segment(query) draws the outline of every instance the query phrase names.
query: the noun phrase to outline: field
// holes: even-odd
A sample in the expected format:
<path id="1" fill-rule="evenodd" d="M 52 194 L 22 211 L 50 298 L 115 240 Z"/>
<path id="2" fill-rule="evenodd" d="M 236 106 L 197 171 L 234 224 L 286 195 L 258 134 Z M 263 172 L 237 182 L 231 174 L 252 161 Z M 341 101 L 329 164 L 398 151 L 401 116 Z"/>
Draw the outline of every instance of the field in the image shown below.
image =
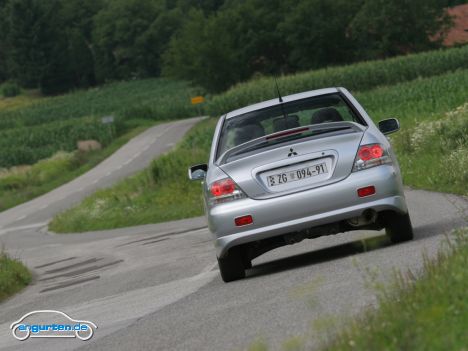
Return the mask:
<path id="1" fill-rule="evenodd" d="M 457 70 L 468 69 L 468 45 L 462 47 L 393 58 L 385 60 L 364 62 L 342 67 L 335 67 L 280 77 L 276 80 L 283 96 L 304 91 L 334 86 L 342 86 L 354 92 L 359 91 L 367 91 L 380 86 L 389 86 L 412 80 L 439 75 Z M 215 96 L 208 102 L 207 113 L 212 116 L 218 116 L 229 111 L 254 103 L 277 97 L 274 79 L 270 77 L 266 77 L 239 84 L 222 94 Z"/>
<path id="2" fill-rule="evenodd" d="M 116 83 L 88 90 L 51 98 L 37 99 L 32 103 L 25 102 L 25 106 L 17 105 L 0 109 L 0 167 L 7 168 L 18 165 L 33 164 L 40 160 L 51 156 L 58 151 L 71 151 L 75 149 L 77 141 L 91 139 L 99 141 L 104 146 L 108 145 L 112 140 L 130 129 L 142 119 L 158 120 L 166 120 L 196 115 L 196 111 L 190 104 L 189 96 L 195 92 L 188 84 L 164 79 L 152 79 L 154 80 L 135 81 Z M 112 115 L 116 118 L 114 124 L 102 124 L 101 116 Z"/>
<path id="3" fill-rule="evenodd" d="M 139 132 L 152 125 L 161 121 L 179 118 L 185 118 L 196 115 L 197 111 L 190 103 L 190 99 L 197 91 L 186 83 L 163 79 L 146 80 L 115 83 L 85 91 L 79 91 L 66 95 L 49 98 L 42 98 L 28 93 L 12 98 L 0 98 L 0 211 L 6 209 L 42 194 L 70 180 L 94 166 Z M 76 151 L 78 140 L 96 140 L 103 146 L 102 150 L 86 153 Z M 102 124 L 101 117 L 110 115 L 114 116 L 114 123 Z"/>

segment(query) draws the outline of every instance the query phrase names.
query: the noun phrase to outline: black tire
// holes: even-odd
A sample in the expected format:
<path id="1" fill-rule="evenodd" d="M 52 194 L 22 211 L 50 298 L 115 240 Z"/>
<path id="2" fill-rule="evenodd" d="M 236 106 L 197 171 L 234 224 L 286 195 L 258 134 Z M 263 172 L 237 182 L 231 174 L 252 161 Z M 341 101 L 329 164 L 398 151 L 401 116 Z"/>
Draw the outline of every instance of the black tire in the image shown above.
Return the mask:
<path id="1" fill-rule="evenodd" d="M 408 213 L 403 215 L 393 212 L 392 212 L 387 215 L 386 220 L 386 234 L 390 239 L 392 243 L 399 243 L 407 241 L 412 240 L 414 235 L 410 217 Z"/>
<path id="2" fill-rule="evenodd" d="M 232 248 L 224 258 L 218 258 L 218 263 L 221 275 L 224 282 L 229 282 L 245 278 L 245 271 L 244 264 L 241 252 L 238 248 Z"/>

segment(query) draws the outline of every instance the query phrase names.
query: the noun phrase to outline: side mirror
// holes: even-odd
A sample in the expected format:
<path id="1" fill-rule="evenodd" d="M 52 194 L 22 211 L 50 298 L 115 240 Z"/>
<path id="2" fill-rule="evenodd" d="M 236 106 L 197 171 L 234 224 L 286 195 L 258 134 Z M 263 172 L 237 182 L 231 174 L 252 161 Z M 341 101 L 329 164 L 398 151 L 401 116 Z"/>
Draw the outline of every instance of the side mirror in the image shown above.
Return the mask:
<path id="1" fill-rule="evenodd" d="M 390 134 L 396 132 L 400 129 L 400 125 L 398 120 L 395 118 L 390 118 L 381 121 L 378 123 L 378 127 L 381 132 L 385 135 Z"/>
<path id="2" fill-rule="evenodd" d="M 200 165 L 195 165 L 189 168 L 188 171 L 188 175 L 190 180 L 204 180 L 206 176 L 206 174 L 208 170 L 208 165 L 206 164 L 198 164 Z"/>

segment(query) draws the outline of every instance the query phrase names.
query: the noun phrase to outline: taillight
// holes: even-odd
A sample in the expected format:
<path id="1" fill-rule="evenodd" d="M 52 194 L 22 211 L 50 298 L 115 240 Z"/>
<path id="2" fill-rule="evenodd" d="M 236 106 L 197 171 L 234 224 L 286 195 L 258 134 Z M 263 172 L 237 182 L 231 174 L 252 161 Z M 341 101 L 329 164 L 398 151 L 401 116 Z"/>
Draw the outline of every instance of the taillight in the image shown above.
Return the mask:
<path id="1" fill-rule="evenodd" d="M 353 171 L 358 171 L 385 164 L 391 163 L 391 159 L 388 154 L 386 150 L 379 144 L 371 144 L 367 145 L 363 145 L 359 147 L 355 161 Z"/>
<path id="2" fill-rule="evenodd" d="M 227 178 L 213 182 L 209 187 L 210 195 L 210 200 L 211 204 L 216 204 L 223 203 L 238 199 L 245 198 L 245 195 L 231 178 Z"/>
<path id="3" fill-rule="evenodd" d="M 217 197 L 231 194 L 235 191 L 236 187 L 235 183 L 230 179 L 228 178 L 229 179 L 225 179 L 218 181 L 214 182 L 211 186 L 210 190 L 213 196 Z"/>
<path id="4" fill-rule="evenodd" d="M 383 153 L 383 149 L 379 144 L 375 144 L 373 145 L 369 145 L 361 146 L 358 152 L 358 155 L 361 160 L 366 161 L 382 157 Z"/>

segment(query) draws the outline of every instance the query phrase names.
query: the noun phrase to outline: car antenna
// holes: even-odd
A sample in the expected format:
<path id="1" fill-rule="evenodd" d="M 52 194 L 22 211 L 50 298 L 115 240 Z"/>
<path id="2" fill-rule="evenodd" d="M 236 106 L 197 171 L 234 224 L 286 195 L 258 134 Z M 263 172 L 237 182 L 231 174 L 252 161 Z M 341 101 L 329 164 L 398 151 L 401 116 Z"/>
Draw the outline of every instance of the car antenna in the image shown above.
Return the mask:
<path id="1" fill-rule="evenodd" d="M 276 77 L 274 77 L 276 88 L 278 94 L 279 102 L 282 103 L 283 103 L 283 101 L 279 88 Z"/>
<path id="2" fill-rule="evenodd" d="M 283 99 L 280 92 L 276 77 L 274 77 L 276 88 L 278 95 L 279 101 L 281 104 L 281 109 L 283 114 L 285 126 L 285 129 L 287 129 L 287 115 L 284 109 L 283 103 Z"/>

